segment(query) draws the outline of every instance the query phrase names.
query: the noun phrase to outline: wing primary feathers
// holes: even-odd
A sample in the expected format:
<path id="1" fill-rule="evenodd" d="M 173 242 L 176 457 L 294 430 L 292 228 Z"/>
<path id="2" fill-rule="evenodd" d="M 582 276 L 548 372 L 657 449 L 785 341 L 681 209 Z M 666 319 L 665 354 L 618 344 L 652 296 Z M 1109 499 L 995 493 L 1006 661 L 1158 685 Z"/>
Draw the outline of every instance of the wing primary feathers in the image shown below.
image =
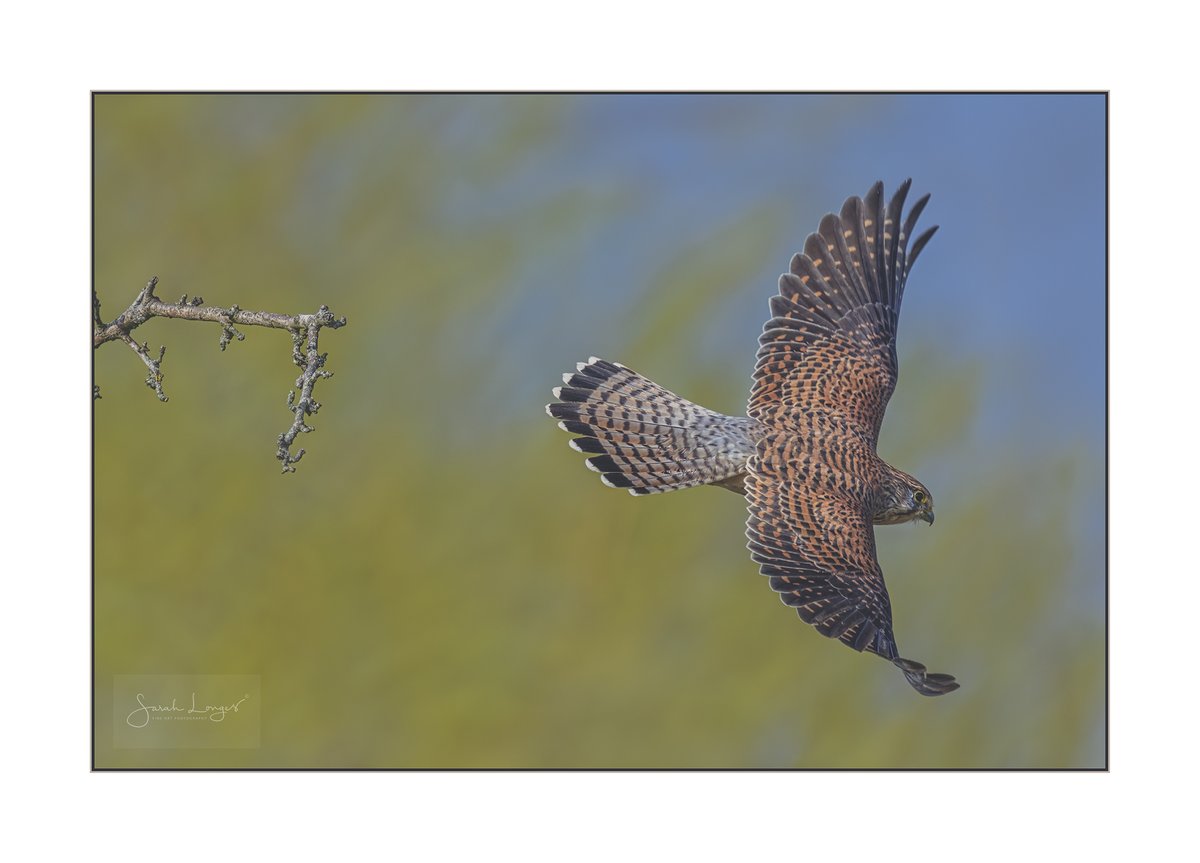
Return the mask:
<path id="1" fill-rule="evenodd" d="M 907 271 L 911 272 L 919 254 L 938 229 L 939 226 L 935 225 L 930 228 L 923 233 L 914 241 L 912 249 L 908 257 Z M 905 277 L 906 282 L 908 273 L 906 272 Z"/>
<path id="2" fill-rule="evenodd" d="M 836 215 L 829 213 L 822 220 L 819 227 L 819 233 L 825 245 L 826 255 L 833 278 L 845 292 L 855 306 L 865 305 L 871 302 L 865 288 L 855 274 L 855 269 L 850 261 L 851 255 L 844 236 L 842 222 Z"/>
<path id="3" fill-rule="evenodd" d="M 851 644 L 854 649 L 861 652 L 870 644 L 874 641 L 875 636 L 878 631 L 876 626 L 869 620 L 864 618 Z"/>
<path id="4" fill-rule="evenodd" d="M 898 312 L 903 300 L 903 293 L 912 264 L 916 254 L 921 250 L 914 246 L 913 251 L 910 255 L 908 244 L 918 218 L 930 199 L 930 195 L 926 194 L 913 205 L 905 219 L 898 238 L 898 245 L 896 283 L 894 287 L 896 293 L 895 308 Z"/>
<path id="5" fill-rule="evenodd" d="M 911 179 L 906 179 L 894 194 L 887 208 L 884 220 L 884 239 L 886 247 L 887 270 L 885 283 L 887 291 L 887 305 L 898 310 L 900 271 L 898 267 L 900 254 L 900 239 L 902 232 L 900 221 L 905 200 L 911 184 Z"/>
<path id="6" fill-rule="evenodd" d="M 906 678 L 916 691 L 923 695 L 932 697 L 946 694 L 960 688 L 959 684 L 951 674 L 929 673 L 923 664 L 909 660 L 898 658 L 892 662 L 902 670 Z"/>
<path id="7" fill-rule="evenodd" d="M 850 232 L 853 240 L 852 261 L 856 274 L 863 282 L 866 295 L 876 300 L 881 297 L 874 262 L 874 236 L 868 232 L 866 224 L 865 205 L 863 199 L 853 197 L 848 199 L 843 206 L 841 217 L 845 230 Z"/>
<path id="8" fill-rule="evenodd" d="M 913 229 L 919 217 L 930 199 L 930 194 L 926 194 L 919 199 L 911 208 L 904 222 L 902 233 L 905 238 L 911 237 Z"/>
<path id="9" fill-rule="evenodd" d="M 871 263 L 877 295 L 886 300 L 886 267 L 883 237 L 883 226 L 884 220 L 883 199 L 884 189 L 882 181 L 877 181 L 871 188 L 864 200 L 864 227 L 871 239 Z"/>

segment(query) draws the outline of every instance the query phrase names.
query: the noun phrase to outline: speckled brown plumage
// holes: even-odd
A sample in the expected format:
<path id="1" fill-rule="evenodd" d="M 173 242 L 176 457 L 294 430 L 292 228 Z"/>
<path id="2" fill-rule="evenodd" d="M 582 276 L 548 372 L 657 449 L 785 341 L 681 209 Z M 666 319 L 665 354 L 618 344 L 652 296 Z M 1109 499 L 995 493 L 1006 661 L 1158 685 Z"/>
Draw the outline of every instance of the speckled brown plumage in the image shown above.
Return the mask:
<path id="1" fill-rule="evenodd" d="M 780 598 L 822 634 L 892 661 L 920 694 L 939 695 L 959 688 L 951 675 L 928 673 L 922 664 L 900 657 L 893 634 L 890 600 L 876 556 L 873 525 L 933 519 L 933 499 L 924 485 L 878 458 L 876 445 L 885 409 L 897 381 L 896 328 L 908 272 L 936 227 L 925 232 L 908 248 L 909 237 L 929 197 L 921 198 L 900 223 L 909 181 L 885 204 L 880 182 L 863 198 L 848 198 L 839 215 L 828 214 L 780 279 L 778 295 L 770 299 L 771 316 L 761 335 L 747 417 L 727 417 L 691 403 L 621 365 L 594 358 L 563 378 L 566 386 L 554 390 L 559 402 L 546 408 L 565 430 L 581 435 L 572 442 L 607 484 L 641 495 L 703 484 L 720 485 L 747 495 L 747 547 Z"/>

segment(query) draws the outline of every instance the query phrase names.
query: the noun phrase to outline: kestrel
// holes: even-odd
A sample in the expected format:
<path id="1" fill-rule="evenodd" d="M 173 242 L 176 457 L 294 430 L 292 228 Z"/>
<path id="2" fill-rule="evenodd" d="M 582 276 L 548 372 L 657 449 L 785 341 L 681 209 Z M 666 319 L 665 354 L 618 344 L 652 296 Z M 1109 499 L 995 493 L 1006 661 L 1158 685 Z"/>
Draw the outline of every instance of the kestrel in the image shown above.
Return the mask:
<path id="1" fill-rule="evenodd" d="M 885 206 L 882 183 L 876 183 L 864 198 L 849 197 L 838 215 L 828 213 L 779 281 L 779 294 L 770 298 L 771 317 L 763 327 L 746 418 L 722 415 L 686 400 L 622 365 L 593 357 L 563 377 L 566 386 L 553 389 L 558 401 L 545 408 L 564 430 L 579 435 L 570 442 L 607 485 L 645 496 L 709 483 L 746 495 L 748 549 L 775 592 L 823 635 L 893 662 L 921 695 L 942 695 L 960 687 L 951 675 L 928 672 L 923 664 L 900 657 L 893 633 L 890 601 L 876 554 L 873 525 L 934 520 L 932 494 L 917 479 L 885 463 L 875 451 L 884 411 L 897 382 L 896 325 L 908 273 L 937 226 L 925 231 L 908 250 L 908 240 L 929 196 L 921 197 L 900 222 L 911 180 L 904 183 Z"/>

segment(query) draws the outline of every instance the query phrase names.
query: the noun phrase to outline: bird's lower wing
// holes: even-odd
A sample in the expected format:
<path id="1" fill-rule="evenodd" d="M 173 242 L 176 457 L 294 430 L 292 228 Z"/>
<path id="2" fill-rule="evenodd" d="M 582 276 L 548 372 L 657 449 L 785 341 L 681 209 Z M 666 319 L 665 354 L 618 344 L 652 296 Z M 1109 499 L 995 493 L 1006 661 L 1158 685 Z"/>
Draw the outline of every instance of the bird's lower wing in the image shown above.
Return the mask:
<path id="1" fill-rule="evenodd" d="M 874 653 L 899 666 L 912 686 L 924 695 L 941 695 L 960 687 L 951 675 L 928 673 L 922 664 L 900 657 L 893 634 L 890 600 L 875 553 L 873 529 L 865 504 L 847 492 L 808 484 L 790 461 L 781 436 L 768 436 L 749 463 L 746 484 L 748 512 L 747 535 L 750 553 L 783 601 L 822 634 L 858 650 Z"/>

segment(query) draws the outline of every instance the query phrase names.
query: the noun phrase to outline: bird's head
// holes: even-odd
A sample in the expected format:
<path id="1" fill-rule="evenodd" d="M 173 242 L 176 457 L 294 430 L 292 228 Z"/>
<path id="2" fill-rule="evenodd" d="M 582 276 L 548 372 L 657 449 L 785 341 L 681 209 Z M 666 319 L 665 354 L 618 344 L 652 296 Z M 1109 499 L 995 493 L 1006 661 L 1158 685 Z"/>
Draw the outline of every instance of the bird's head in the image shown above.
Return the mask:
<path id="1" fill-rule="evenodd" d="M 934 507 L 932 495 L 924 485 L 913 477 L 893 468 L 891 480 L 886 486 L 883 504 L 876 514 L 873 520 L 875 524 L 896 524 L 920 519 L 931 525 L 934 521 Z"/>

